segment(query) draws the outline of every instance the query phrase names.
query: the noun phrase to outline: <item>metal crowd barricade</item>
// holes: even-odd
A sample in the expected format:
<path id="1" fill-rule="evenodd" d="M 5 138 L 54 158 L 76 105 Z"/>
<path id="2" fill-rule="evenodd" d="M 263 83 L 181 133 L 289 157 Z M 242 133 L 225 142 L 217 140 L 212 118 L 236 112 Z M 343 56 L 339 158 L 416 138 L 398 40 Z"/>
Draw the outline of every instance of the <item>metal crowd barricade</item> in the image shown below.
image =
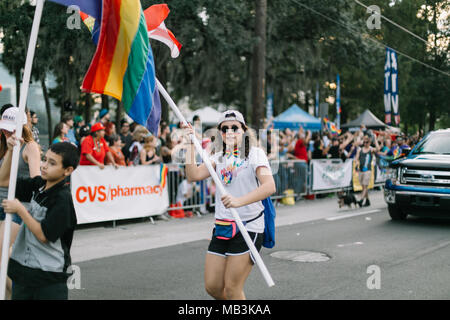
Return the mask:
<path id="1" fill-rule="evenodd" d="M 272 199 L 278 199 L 287 197 L 286 190 L 292 190 L 289 196 L 297 197 L 306 195 L 308 190 L 308 166 L 306 161 L 300 160 L 276 160 L 270 162 L 276 187 L 276 193 L 271 196 Z"/>
<path id="2" fill-rule="evenodd" d="M 300 160 L 275 160 L 270 162 L 276 187 L 276 193 L 270 197 L 274 200 L 289 197 L 297 198 L 309 194 L 317 194 L 332 193 L 337 191 L 350 190 L 353 188 L 353 184 L 326 189 L 318 190 L 313 190 L 313 167 L 316 160 L 310 161 L 309 165 L 306 161 Z M 194 211 L 199 215 L 214 206 L 216 202 L 215 195 L 215 186 L 213 180 L 210 178 L 198 182 L 188 183 L 192 191 L 191 197 L 182 203 L 177 203 L 177 197 L 181 189 L 180 186 L 186 178 L 185 177 L 183 164 L 167 164 L 168 168 L 168 182 L 169 200 L 170 206 L 168 211 L 180 209 Z M 374 187 L 382 186 L 385 180 L 384 177 L 378 176 L 380 172 L 379 168 L 375 165 L 376 170 Z M 325 159 L 319 161 L 327 161 L 334 164 L 343 164 L 342 160 L 338 159 Z M 291 190 L 288 195 L 287 190 Z"/>
<path id="3" fill-rule="evenodd" d="M 206 197 L 205 195 L 206 202 L 206 206 L 213 207 L 215 206 L 216 202 L 215 191 L 216 189 L 215 184 L 212 178 L 209 178 L 205 180 L 206 182 L 205 187 Z"/>
<path id="4" fill-rule="evenodd" d="M 285 191 L 290 189 L 294 192 L 288 195 L 296 197 L 306 195 L 308 190 L 308 166 L 306 162 L 302 160 L 277 160 L 275 161 L 270 161 L 271 166 L 276 187 L 276 193 L 270 197 L 274 200 L 283 198 L 287 196 Z M 206 186 L 205 191 L 207 192 L 206 201 L 209 206 L 215 206 L 216 201 L 215 196 L 215 188 L 214 183 L 210 177 L 206 180 Z"/>
<path id="5" fill-rule="evenodd" d="M 169 206 L 168 211 L 181 209 L 186 210 L 194 210 L 199 216 L 206 203 L 206 185 L 207 185 L 206 181 L 188 182 L 185 176 L 185 164 L 172 164 L 167 164 L 168 170 L 168 175 L 167 179 L 169 198 Z M 182 190 L 188 190 L 188 196 L 181 195 Z M 182 199 L 184 203 L 180 203 Z"/>

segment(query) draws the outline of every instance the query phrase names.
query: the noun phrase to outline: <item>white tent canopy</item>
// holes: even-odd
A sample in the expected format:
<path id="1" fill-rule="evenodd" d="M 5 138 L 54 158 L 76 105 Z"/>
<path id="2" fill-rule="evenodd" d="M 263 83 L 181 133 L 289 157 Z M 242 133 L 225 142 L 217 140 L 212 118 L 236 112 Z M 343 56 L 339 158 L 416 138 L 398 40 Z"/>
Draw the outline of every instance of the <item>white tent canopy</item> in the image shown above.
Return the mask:
<path id="1" fill-rule="evenodd" d="M 202 124 L 207 126 L 216 125 L 217 125 L 222 113 L 213 108 L 209 106 L 203 108 L 195 110 L 189 117 L 189 121 L 192 122 L 192 120 L 195 115 L 199 116 L 200 119 Z"/>
<path id="2" fill-rule="evenodd" d="M 395 134 L 399 134 L 401 133 L 401 129 L 400 128 L 387 125 L 387 129 L 391 131 L 392 132 L 397 133 Z"/>

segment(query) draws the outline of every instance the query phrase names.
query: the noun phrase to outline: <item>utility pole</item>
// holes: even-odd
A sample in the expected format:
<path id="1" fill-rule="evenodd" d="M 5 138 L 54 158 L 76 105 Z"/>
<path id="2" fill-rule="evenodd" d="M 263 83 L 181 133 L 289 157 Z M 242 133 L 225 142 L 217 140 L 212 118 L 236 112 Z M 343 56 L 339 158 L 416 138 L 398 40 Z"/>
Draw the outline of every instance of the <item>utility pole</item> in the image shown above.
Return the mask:
<path id="1" fill-rule="evenodd" d="M 265 112 L 265 72 L 266 64 L 265 60 L 266 56 L 266 32 L 267 10 L 267 0 L 255 0 L 256 9 L 255 30 L 255 34 L 257 41 L 254 47 L 252 63 L 252 124 L 256 127 L 260 129 Z"/>

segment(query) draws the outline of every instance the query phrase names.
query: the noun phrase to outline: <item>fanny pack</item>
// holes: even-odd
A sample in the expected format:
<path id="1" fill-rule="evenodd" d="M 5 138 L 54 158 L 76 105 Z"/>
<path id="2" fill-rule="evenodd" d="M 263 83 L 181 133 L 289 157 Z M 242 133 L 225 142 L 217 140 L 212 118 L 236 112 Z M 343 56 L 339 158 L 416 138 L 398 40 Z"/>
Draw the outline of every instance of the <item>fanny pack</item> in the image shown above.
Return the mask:
<path id="1" fill-rule="evenodd" d="M 230 240 L 240 232 L 235 220 L 229 219 L 216 219 L 215 224 L 214 236 L 218 239 L 225 240 Z M 257 219 L 263 215 L 264 211 L 262 211 L 258 216 L 252 219 L 247 221 L 243 221 L 244 226 L 248 223 L 253 221 Z"/>

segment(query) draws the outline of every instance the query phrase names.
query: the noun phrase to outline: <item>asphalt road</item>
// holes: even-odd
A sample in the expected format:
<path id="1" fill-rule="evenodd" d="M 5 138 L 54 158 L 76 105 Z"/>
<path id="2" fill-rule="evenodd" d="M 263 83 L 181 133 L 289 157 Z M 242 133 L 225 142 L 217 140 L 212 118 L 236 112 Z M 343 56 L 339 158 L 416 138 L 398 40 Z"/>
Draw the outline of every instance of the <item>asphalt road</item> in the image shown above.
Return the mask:
<path id="1" fill-rule="evenodd" d="M 404 222 L 391 222 L 380 191 L 371 193 L 372 206 L 359 209 L 339 209 L 335 200 L 330 198 L 311 201 L 302 201 L 294 207 L 277 207 L 276 247 L 272 249 L 262 249 L 261 255 L 275 282 L 275 286 L 269 289 L 256 265 L 246 283 L 245 293 L 248 299 L 286 300 L 341 299 L 450 299 L 450 221 L 410 218 Z M 83 229 L 76 232 L 72 253 L 74 264 L 79 267 L 81 288 L 70 290 L 69 298 L 93 300 L 102 299 L 201 300 L 210 299 L 203 289 L 203 263 L 213 220 L 211 216 L 158 222 L 154 226 L 150 222 L 118 225 L 115 229 L 102 227 Z M 292 254 L 299 251 L 319 253 L 330 260 L 319 262 L 296 262 L 275 257 L 283 254 L 283 250 Z M 300 257 L 313 258 L 313 254 Z"/>

